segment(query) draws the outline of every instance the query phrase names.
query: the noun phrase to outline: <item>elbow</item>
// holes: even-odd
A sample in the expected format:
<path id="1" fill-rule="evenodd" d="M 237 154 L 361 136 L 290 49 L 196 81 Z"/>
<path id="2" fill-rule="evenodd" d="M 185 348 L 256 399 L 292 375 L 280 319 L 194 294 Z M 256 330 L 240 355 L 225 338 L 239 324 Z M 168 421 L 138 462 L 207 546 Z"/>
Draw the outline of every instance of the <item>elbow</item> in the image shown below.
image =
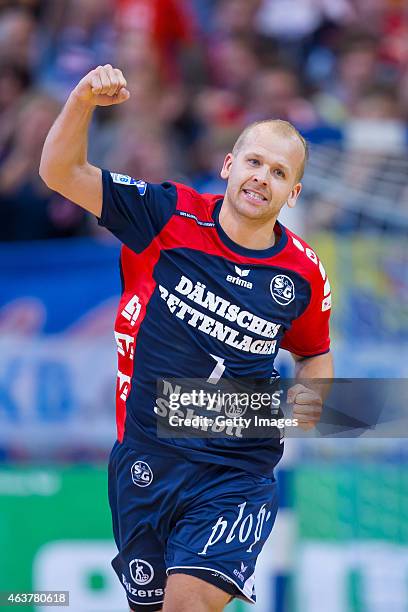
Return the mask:
<path id="1" fill-rule="evenodd" d="M 50 173 L 46 163 L 44 162 L 43 157 L 40 162 L 39 171 L 39 175 L 43 181 L 47 186 L 51 188 L 51 173 Z"/>
<path id="2" fill-rule="evenodd" d="M 41 159 L 39 170 L 39 175 L 48 188 L 55 191 L 58 191 L 58 182 L 56 179 L 56 173 L 50 167 L 48 163 Z"/>

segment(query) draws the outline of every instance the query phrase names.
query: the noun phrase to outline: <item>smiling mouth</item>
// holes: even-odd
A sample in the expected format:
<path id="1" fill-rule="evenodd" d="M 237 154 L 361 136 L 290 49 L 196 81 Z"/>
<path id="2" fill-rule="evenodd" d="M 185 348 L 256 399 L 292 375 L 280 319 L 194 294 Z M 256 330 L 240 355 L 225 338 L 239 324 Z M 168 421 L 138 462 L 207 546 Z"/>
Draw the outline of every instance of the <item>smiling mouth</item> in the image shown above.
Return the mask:
<path id="1" fill-rule="evenodd" d="M 246 189 L 243 189 L 244 194 L 251 200 L 252 200 L 256 202 L 262 202 L 267 201 L 266 197 L 254 191 Z"/>

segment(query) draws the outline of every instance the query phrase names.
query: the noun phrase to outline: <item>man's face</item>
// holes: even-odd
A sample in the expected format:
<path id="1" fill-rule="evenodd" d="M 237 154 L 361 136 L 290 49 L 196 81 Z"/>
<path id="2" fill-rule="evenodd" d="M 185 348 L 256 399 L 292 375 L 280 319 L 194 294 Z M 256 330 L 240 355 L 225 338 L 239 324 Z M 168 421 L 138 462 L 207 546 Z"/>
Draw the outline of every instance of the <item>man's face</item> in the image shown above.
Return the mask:
<path id="1" fill-rule="evenodd" d="M 224 161 L 221 177 L 228 180 L 226 196 L 229 205 L 240 215 L 252 220 L 267 221 L 277 217 L 282 207 L 287 203 L 290 208 L 294 206 L 302 188 L 297 179 L 298 174 L 304 158 L 304 147 L 297 137 L 291 134 L 287 135 L 267 126 L 257 126 L 248 135 L 236 155 L 228 154 Z"/>

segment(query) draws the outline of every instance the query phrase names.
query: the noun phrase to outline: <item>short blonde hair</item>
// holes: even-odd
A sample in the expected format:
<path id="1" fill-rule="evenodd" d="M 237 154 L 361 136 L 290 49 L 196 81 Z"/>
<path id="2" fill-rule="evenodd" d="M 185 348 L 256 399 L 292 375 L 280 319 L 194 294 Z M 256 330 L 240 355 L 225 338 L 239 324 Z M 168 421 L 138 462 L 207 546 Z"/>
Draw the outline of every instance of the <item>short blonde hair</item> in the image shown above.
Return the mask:
<path id="1" fill-rule="evenodd" d="M 279 119 L 268 119 L 254 122 L 248 125 L 241 133 L 236 141 L 232 151 L 233 155 L 237 155 L 237 154 L 243 146 L 249 134 L 253 129 L 263 125 L 268 125 L 284 134 L 293 135 L 299 139 L 304 149 L 304 157 L 297 175 L 297 182 L 301 181 L 303 177 L 306 163 L 309 157 L 309 149 L 307 141 L 291 123 L 287 121 Z"/>

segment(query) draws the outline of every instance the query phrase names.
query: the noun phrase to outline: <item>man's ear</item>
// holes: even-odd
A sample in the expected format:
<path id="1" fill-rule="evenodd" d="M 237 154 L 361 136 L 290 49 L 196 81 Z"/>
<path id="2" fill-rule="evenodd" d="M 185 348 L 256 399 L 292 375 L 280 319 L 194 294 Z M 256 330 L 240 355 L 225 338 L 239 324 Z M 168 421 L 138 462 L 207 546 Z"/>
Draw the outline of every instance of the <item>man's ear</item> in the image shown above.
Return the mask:
<path id="1" fill-rule="evenodd" d="M 302 185 L 301 183 L 297 183 L 293 188 L 291 192 L 288 197 L 287 202 L 288 207 L 293 208 L 295 207 L 298 198 L 300 194 L 302 189 Z"/>
<path id="2" fill-rule="evenodd" d="M 233 159 L 233 157 L 232 153 L 228 153 L 224 160 L 223 166 L 220 173 L 221 178 L 226 179 L 230 178 L 229 177 L 230 172 Z"/>

